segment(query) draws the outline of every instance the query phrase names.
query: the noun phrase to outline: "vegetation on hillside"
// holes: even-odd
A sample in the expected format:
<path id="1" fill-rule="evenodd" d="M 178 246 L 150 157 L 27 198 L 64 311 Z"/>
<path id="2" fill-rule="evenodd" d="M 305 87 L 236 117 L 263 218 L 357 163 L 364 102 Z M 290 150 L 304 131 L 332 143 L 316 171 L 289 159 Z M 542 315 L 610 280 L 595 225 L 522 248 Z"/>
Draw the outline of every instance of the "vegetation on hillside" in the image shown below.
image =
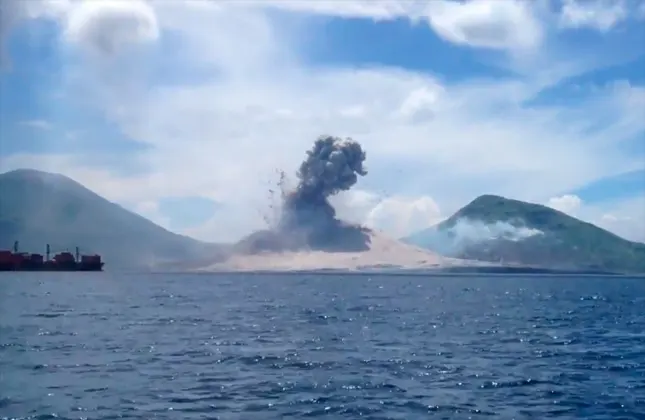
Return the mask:
<path id="1" fill-rule="evenodd" d="M 546 206 L 490 195 L 484 195 L 477 198 L 450 217 L 433 228 L 416 233 L 404 240 L 440 252 L 451 248 L 452 256 L 499 262 L 516 263 L 553 268 L 580 269 L 594 269 L 625 272 L 645 272 L 645 244 L 629 241 L 592 224 L 582 221 Z M 457 226 L 474 223 L 486 226 L 503 223 L 515 228 L 538 233 L 520 237 L 486 237 L 461 239 Z M 457 246 L 446 248 L 446 242 Z"/>

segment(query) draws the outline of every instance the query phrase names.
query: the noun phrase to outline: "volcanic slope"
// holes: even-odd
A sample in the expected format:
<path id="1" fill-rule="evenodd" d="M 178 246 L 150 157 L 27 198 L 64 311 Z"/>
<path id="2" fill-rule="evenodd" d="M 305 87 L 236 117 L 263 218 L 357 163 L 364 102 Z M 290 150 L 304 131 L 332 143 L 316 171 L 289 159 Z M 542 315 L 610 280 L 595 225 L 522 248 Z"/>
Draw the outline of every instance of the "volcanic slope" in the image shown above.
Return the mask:
<path id="1" fill-rule="evenodd" d="M 365 236 L 367 240 L 367 249 L 363 250 L 329 251 L 321 250 L 301 249 L 281 251 L 265 251 L 250 253 L 237 252 L 226 260 L 200 269 L 198 271 L 310 271 L 324 270 L 361 271 L 386 269 L 407 270 L 418 270 L 444 268 L 459 266 L 488 265 L 464 260 L 443 257 L 433 252 L 395 240 L 379 232 L 365 230 Z"/>
<path id="2" fill-rule="evenodd" d="M 510 263 L 555 269 L 580 270 L 594 270 L 619 273 L 645 273 L 645 244 L 629 241 L 601 228 L 540 204 L 530 203 L 493 195 L 484 195 L 475 199 L 440 224 L 407 237 L 403 241 L 447 256 L 459 258 L 471 258 L 483 261 Z"/>

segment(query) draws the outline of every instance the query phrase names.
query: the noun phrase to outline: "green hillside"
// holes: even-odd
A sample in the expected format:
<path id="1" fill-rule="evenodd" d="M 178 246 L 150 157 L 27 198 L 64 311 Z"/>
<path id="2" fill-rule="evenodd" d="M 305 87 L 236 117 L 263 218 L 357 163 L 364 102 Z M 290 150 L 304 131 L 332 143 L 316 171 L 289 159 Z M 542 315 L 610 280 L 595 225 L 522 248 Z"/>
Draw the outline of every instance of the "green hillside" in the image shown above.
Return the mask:
<path id="1" fill-rule="evenodd" d="M 106 269 L 123 268 L 158 268 L 167 263 L 213 257 L 220 251 L 220 246 L 201 242 L 173 233 L 130 211 L 97 195 L 73 180 L 61 175 L 32 170 L 22 169 L 0 174 L 0 249 L 10 249 L 15 240 L 19 240 L 21 251 L 44 253 L 45 244 L 50 243 L 53 252 L 72 250 L 78 245 L 82 253 L 100 253 L 106 262 Z"/>
<path id="2" fill-rule="evenodd" d="M 595 269 L 625 272 L 645 272 L 645 244 L 629 241 L 587 222 L 582 221 L 546 206 L 490 195 L 484 195 L 477 198 L 446 220 L 434 227 L 414 234 L 403 240 L 451 256 L 489 261 L 509 262 L 553 268 L 580 269 Z"/>

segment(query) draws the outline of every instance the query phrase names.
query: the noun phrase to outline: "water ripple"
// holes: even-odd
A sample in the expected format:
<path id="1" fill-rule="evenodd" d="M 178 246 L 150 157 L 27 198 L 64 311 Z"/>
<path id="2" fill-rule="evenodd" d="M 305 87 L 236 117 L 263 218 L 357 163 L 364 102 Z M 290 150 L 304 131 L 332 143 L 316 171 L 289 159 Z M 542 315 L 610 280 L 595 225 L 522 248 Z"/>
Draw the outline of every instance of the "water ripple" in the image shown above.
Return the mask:
<path id="1" fill-rule="evenodd" d="M 62 274 L 12 273 L 0 277 L 0 419 L 280 419 L 284 418 L 455 419 L 641 419 L 645 410 L 645 281 L 635 279 L 531 277 L 410 278 L 319 276 L 204 276 L 88 274 L 83 282 Z"/>

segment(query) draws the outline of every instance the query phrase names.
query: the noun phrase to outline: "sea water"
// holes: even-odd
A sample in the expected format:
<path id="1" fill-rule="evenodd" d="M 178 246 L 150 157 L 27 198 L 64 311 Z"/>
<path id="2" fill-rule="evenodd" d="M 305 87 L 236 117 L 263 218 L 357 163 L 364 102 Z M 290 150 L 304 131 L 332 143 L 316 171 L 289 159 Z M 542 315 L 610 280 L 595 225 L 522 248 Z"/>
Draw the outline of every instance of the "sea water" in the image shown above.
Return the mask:
<path id="1" fill-rule="evenodd" d="M 0 276 L 0 419 L 279 419 L 283 418 L 378 419 L 529 419 L 639 419 L 645 417 L 645 280 L 636 278 L 531 276 L 441 276 L 240 275 L 114 274 L 106 273 L 5 273 Z"/>

